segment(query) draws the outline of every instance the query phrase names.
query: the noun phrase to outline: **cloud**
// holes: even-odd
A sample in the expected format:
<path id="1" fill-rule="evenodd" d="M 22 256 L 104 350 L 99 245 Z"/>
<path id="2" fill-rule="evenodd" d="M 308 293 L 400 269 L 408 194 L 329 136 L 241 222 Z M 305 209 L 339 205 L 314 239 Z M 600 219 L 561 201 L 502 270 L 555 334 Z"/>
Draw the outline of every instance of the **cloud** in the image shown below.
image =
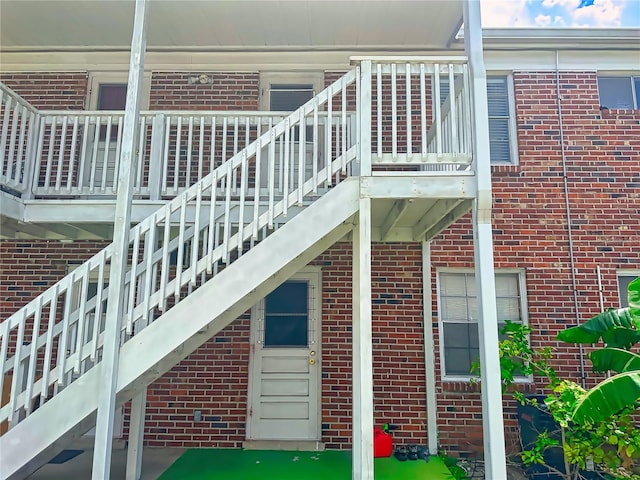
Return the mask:
<path id="1" fill-rule="evenodd" d="M 550 25 L 551 23 L 551 17 L 552 16 L 548 15 L 539 14 L 535 19 L 535 23 L 537 26 L 546 27 Z"/>
<path id="2" fill-rule="evenodd" d="M 486 27 L 547 27 L 551 26 L 560 27 L 609 27 L 637 25 L 640 21 L 640 0 L 481 0 L 483 24 Z"/>
<path id="3" fill-rule="evenodd" d="M 526 8 L 526 0 L 514 0 L 510 1 L 500 0 L 482 0 L 481 5 L 482 20 L 483 26 L 490 27 L 526 27 L 534 25 Z"/>
<path id="4" fill-rule="evenodd" d="M 575 10 L 573 18 L 576 25 L 583 24 L 595 26 L 619 26 L 622 22 L 622 14 L 626 6 L 626 2 L 621 0 L 593 0 L 592 5 L 586 5 Z"/>

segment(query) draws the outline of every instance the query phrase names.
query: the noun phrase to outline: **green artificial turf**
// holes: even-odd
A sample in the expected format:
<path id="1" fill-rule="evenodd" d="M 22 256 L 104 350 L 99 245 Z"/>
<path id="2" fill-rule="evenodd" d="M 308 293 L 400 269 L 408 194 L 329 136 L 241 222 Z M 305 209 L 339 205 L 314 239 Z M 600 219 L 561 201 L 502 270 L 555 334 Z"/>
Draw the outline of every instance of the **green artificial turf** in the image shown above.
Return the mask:
<path id="1" fill-rule="evenodd" d="M 265 451 L 230 449 L 190 449 L 185 452 L 158 480 L 299 480 L 351 480 L 351 451 L 302 452 L 294 451 Z M 441 480 L 453 478 L 439 457 L 432 457 L 428 463 L 422 460 L 400 462 L 393 457 L 375 459 L 375 480 Z"/>

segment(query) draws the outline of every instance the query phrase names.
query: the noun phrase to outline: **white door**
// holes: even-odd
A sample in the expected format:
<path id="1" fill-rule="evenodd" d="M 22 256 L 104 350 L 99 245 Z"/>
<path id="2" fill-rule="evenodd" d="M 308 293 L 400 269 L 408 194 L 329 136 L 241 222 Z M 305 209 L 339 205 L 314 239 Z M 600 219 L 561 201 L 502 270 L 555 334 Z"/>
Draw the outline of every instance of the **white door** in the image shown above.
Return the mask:
<path id="1" fill-rule="evenodd" d="M 318 146 L 315 160 L 316 164 L 314 169 L 314 131 L 313 126 L 309 125 L 303 129 L 298 126 L 290 128 L 290 145 L 284 146 L 284 135 L 274 145 L 273 167 L 270 166 L 269 148 L 264 148 L 261 155 L 260 184 L 263 189 L 268 189 L 270 169 L 274 177 L 272 181 L 277 193 L 283 193 L 285 175 L 287 175 L 288 192 L 298 188 L 301 174 L 303 181 L 309 180 L 314 172 L 323 168 L 324 126 L 320 125 L 317 131 L 318 137 L 315 141 Z M 315 73 L 296 74 L 290 73 L 265 73 L 261 75 L 260 98 L 260 108 L 274 112 L 292 112 L 311 99 L 322 89 L 324 75 Z"/>
<path id="2" fill-rule="evenodd" d="M 319 441 L 321 436 L 320 421 L 320 379 L 321 375 L 320 334 L 320 270 L 318 268 L 298 273 L 275 290 L 259 303 L 252 311 L 249 399 L 247 437 L 251 440 L 308 440 Z"/>
<path id="3" fill-rule="evenodd" d="M 84 159 L 82 185 L 91 189 L 92 193 L 114 193 L 116 189 L 118 166 L 122 137 L 122 123 L 124 119 L 124 111 L 126 107 L 127 81 L 127 73 L 99 73 L 91 75 L 89 94 L 89 110 L 105 111 L 105 114 L 100 116 L 100 126 L 97 131 L 94 125 L 88 132 L 86 155 Z M 143 87 L 140 102 L 140 110 L 148 109 L 150 78 L 146 73 L 143 77 Z"/>

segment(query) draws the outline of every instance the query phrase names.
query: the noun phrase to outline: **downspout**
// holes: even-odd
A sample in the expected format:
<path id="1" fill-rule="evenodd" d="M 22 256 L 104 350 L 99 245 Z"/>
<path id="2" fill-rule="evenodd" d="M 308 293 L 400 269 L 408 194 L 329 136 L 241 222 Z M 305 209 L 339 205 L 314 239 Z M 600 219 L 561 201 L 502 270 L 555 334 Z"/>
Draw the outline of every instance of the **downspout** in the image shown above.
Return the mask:
<path id="1" fill-rule="evenodd" d="M 559 51 L 556 50 L 555 74 L 556 76 L 556 90 L 558 114 L 562 166 L 563 182 L 569 246 L 569 253 L 573 294 L 574 308 L 576 319 L 576 325 L 580 325 L 580 318 L 578 308 L 577 279 L 576 274 L 572 228 L 571 211 L 569 201 L 569 196 L 567 168 L 562 109 L 561 102 L 559 64 Z M 584 352 L 583 345 L 579 344 L 580 375 L 582 388 L 585 388 L 586 384 Z"/>

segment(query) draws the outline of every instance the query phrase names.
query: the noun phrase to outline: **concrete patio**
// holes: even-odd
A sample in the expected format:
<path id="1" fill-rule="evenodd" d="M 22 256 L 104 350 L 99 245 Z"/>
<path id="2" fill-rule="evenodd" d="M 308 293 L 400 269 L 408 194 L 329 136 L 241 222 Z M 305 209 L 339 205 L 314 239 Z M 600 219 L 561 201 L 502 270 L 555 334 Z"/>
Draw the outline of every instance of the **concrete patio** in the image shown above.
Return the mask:
<path id="1" fill-rule="evenodd" d="M 66 462 L 59 464 L 47 464 L 30 476 L 28 480 L 63 480 L 76 479 L 81 480 L 90 479 L 93 457 L 93 448 L 84 448 L 82 453 Z M 145 447 L 143 454 L 142 471 L 140 480 L 157 480 L 187 449 L 179 448 L 159 448 Z M 113 448 L 110 480 L 126 480 L 126 461 L 127 449 L 119 445 Z M 82 448 L 77 446 L 73 448 Z"/>

